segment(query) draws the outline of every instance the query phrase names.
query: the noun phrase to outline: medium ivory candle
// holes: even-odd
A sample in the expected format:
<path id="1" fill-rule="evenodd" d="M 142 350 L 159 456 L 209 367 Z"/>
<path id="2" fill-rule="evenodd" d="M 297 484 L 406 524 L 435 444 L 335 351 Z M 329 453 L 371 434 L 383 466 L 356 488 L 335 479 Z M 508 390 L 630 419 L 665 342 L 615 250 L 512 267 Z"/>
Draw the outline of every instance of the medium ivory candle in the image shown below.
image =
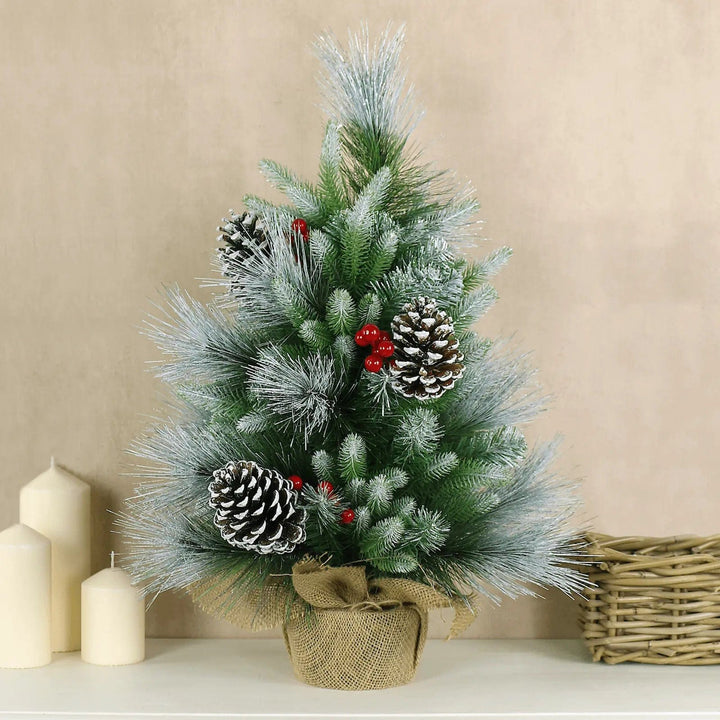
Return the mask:
<path id="1" fill-rule="evenodd" d="M 0 668 L 28 668 L 46 665 L 51 661 L 51 543 L 47 538 L 29 527 L 18 523 L 0 533 Z"/>
<path id="2" fill-rule="evenodd" d="M 82 659 L 86 662 L 98 665 L 123 665 L 141 662 L 145 656 L 145 607 L 143 597 L 133 585 L 128 573 L 114 565 L 114 553 L 111 553 L 111 567 L 99 572 L 82 583 Z"/>
<path id="3" fill-rule="evenodd" d="M 53 457 L 50 468 L 22 488 L 20 495 L 20 522 L 45 535 L 52 543 L 52 650 L 58 652 L 80 650 L 80 585 L 90 574 L 90 486 L 65 470 L 57 466 Z"/>

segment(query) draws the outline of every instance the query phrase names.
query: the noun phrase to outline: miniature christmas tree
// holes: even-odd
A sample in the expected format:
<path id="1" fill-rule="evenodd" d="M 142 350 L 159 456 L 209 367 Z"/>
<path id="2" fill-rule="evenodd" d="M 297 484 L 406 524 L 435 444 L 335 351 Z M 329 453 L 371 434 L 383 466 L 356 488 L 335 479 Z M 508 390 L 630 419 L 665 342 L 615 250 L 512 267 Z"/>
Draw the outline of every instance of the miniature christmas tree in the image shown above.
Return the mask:
<path id="1" fill-rule="evenodd" d="M 200 587 L 230 613 L 241 597 L 260 606 L 280 588 L 293 603 L 292 567 L 308 556 L 333 567 L 363 566 L 369 578 L 400 578 L 422 583 L 452 599 L 469 603 L 472 591 L 492 597 L 529 593 L 536 586 L 576 590 L 583 582 L 570 563 L 578 557 L 577 535 L 567 523 L 576 503 L 571 488 L 551 474 L 552 445 L 529 449 L 518 426 L 534 417 L 542 403 L 524 358 L 475 333 L 473 326 L 497 298 L 489 280 L 510 257 L 506 247 L 475 263 L 459 251 L 474 234 L 477 205 L 472 193 L 425 163 L 409 138 L 418 117 L 399 65 L 402 32 L 385 34 L 372 46 L 365 33 L 352 37 L 346 51 L 329 36 L 318 41 L 329 120 L 321 150 L 318 179 L 313 185 L 271 160 L 260 164 L 267 179 L 287 196 L 287 204 L 275 205 L 253 196 L 245 198 L 246 212 L 231 212 L 220 228 L 219 269 L 224 290 L 206 307 L 179 291 L 171 290 L 164 314 L 150 322 L 150 334 L 168 357 L 157 372 L 174 390 L 178 411 L 137 443 L 136 453 L 151 461 L 121 523 L 132 542 L 128 566 L 151 592 Z"/>

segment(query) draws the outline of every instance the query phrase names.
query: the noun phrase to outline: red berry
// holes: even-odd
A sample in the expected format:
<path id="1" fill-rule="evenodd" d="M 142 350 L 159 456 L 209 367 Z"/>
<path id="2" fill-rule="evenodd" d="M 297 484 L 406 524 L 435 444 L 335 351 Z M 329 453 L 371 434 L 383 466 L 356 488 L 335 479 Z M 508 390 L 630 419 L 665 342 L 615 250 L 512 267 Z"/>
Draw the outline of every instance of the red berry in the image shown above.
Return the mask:
<path id="1" fill-rule="evenodd" d="M 307 222 L 303 218 L 298 218 L 292 221 L 291 227 L 293 232 L 302 236 L 303 240 L 307 241 L 309 237 L 309 234 Z"/>
<path id="2" fill-rule="evenodd" d="M 393 355 L 395 348 L 394 343 L 390 340 L 384 340 L 379 341 L 376 345 L 374 349 L 374 353 L 378 354 L 381 358 L 387 358 Z"/>
<path id="3" fill-rule="evenodd" d="M 383 362 L 383 358 L 379 355 L 373 352 L 365 358 L 364 365 L 366 370 L 373 373 L 378 372 L 382 368 Z"/>
<path id="4" fill-rule="evenodd" d="M 318 483 L 318 490 L 324 492 L 329 495 L 333 492 L 334 486 L 330 482 L 326 481 L 322 481 Z"/>
<path id="5" fill-rule="evenodd" d="M 361 331 L 368 342 L 368 344 L 373 344 L 377 342 L 380 337 L 380 331 L 376 325 L 372 324 L 366 324 L 361 330 Z"/>
<path id="6" fill-rule="evenodd" d="M 362 347 L 369 345 L 369 340 L 365 336 L 362 328 L 361 330 L 357 331 L 355 335 L 355 340 L 356 344 Z"/>
<path id="7" fill-rule="evenodd" d="M 355 517 L 355 512 L 351 509 L 345 509 L 341 514 L 340 519 L 343 524 L 348 524 L 352 523 Z"/>
<path id="8" fill-rule="evenodd" d="M 390 341 L 392 340 L 392 336 L 391 335 L 388 331 L 380 330 L 379 333 L 379 341 L 386 340 Z"/>
<path id="9" fill-rule="evenodd" d="M 293 489 L 297 491 L 301 491 L 303 486 L 303 480 L 297 475 L 292 475 L 287 479 L 292 483 Z"/>

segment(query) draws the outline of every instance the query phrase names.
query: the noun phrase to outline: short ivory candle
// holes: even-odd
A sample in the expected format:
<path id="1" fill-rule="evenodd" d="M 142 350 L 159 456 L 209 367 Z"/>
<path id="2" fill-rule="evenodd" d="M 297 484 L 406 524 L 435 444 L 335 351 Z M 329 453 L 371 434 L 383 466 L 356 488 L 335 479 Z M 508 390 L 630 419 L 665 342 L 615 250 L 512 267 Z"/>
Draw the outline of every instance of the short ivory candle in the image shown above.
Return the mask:
<path id="1" fill-rule="evenodd" d="M 145 607 L 143 597 L 133 585 L 128 573 L 114 565 L 114 553 L 111 553 L 111 567 L 100 571 L 82 583 L 82 659 L 86 662 L 98 665 L 123 665 L 141 662 L 145 656 Z"/>
<path id="2" fill-rule="evenodd" d="M 0 668 L 28 668 L 46 665 L 51 661 L 51 543 L 45 536 L 22 524 L 16 524 L 0 533 Z"/>
<path id="3" fill-rule="evenodd" d="M 52 543 L 52 649 L 59 652 L 80 650 L 80 585 L 90 574 L 91 525 L 90 516 L 90 486 L 73 475 L 56 465 L 53 457 L 51 467 L 22 488 L 20 495 L 20 522 L 31 527 L 46 536 Z"/>

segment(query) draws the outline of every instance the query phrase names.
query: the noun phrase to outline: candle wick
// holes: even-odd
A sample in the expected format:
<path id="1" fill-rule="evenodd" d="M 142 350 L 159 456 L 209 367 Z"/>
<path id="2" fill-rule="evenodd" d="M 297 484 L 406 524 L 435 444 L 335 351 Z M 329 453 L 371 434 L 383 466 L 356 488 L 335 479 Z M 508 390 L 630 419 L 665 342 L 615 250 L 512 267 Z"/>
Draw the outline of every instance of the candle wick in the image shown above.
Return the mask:
<path id="1" fill-rule="evenodd" d="M 51 468 L 54 468 L 56 464 L 55 460 L 55 456 L 51 456 L 51 460 L 50 462 Z"/>
<path id="2" fill-rule="evenodd" d="M 112 550 L 110 554 L 111 558 L 111 563 L 110 567 L 113 568 L 115 567 L 115 552 L 113 551 Z"/>

